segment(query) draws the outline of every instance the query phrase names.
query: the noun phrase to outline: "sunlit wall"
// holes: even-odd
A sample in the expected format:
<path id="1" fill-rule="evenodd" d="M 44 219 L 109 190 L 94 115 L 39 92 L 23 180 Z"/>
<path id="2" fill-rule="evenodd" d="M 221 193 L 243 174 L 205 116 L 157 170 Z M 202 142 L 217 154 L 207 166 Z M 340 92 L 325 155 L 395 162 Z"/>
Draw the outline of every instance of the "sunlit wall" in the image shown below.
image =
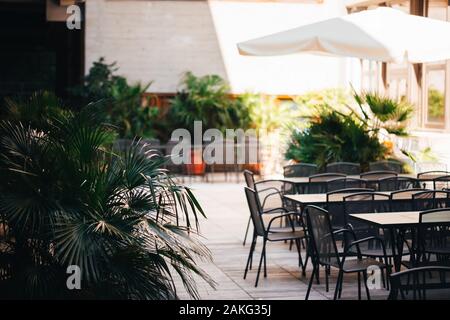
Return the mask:
<path id="1" fill-rule="evenodd" d="M 108 61 L 117 61 L 120 68 L 119 72 L 132 81 L 155 81 L 149 90 L 155 92 L 175 92 L 183 72 L 190 70 L 199 75 L 208 74 L 219 74 L 230 82 L 233 92 L 255 91 L 271 94 L 298 94 L 308 90 L 331 87 L 346 86 L 351 82 L 358 85 L 357 63 L 352 66 L 351 59 L 326 57 L 303 54 L 278 57 L 245 57 L 238 54 L 236 47 L 237 42 L 347 13 L 341 0 L 315 1 L 230 1 L 226 0 L 196 1 L 91 0 L 86 2 L 86 72 L 98 57 L 104 56 Z"/>

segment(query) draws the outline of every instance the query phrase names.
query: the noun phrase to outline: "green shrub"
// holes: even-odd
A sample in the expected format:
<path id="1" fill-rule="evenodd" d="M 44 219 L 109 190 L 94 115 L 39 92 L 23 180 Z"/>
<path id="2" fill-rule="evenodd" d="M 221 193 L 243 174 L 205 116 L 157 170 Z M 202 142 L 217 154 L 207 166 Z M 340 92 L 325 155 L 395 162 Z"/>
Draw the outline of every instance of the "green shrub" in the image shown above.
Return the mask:
<path id="1" fill-rule="evenodd" d="M 315 117 L 310 119 L 309 125 L 306 129 L 302 130 L 295 129 L 292 134 L 291 139 L 286 152 L 286 158 L 300 162 L 315 163 L 321 168 L 324 168 L 327 163 L 340 161 L 353 162 L 359 163 L 363 166 L 367 167 L 369 162 L 383 158 L 386 150 L 379 140 L 377 136 L 373 135 L 365 126 L 350 116 L 336 112 L 331 111 L 322 111 Z"/>
<path id="2" fill-rule="evenodd" d="M 144 100 L 144 95 L 151 84 L 143 85 L 139 83 L 130 86 L 125 78 L 114 74 L 118 70 L 116 63 L 106 64 L 103 57 L 96 62 L 95 61 L 86 77 L 82 86 L 72 89 L 72 93 L 76 100 L 83 105 L 94 102 L 102 101 L 102 103 L 97 103 L 104 115 L 105 121 L 116 126 L 120 137 L 130 139 L 137 137 L 142 138 L 154 138 L 158 133 L 158 115 L 159 111 L 157 107 L 149 105 L 150 97 Z"/>
<path id="3" fill-rule="evenodd" d="M 219 75 L 209 75 L 198 77 L 187 71 L 182 80 L 181 89 L 171 103 L 170 117 L 170 121 L 175 128 L 185 128 L 193 132 L 194 121 L 201 121 L 204 130 L 215 128 L 223 131 L 228 128 L 244 128 L 248 127 L 250 120 L 248 111 L 242 100 L 230 98 L 230 91 L 226 82 Z"/>
<path id="4" fill-rule="evenodd" d="M 91 105 L 78 113 L 34 118 L 30 115 L 25 118 L 22 113 L 9 114 L 9 121 L 0 121 L 0 232 L 0 298 L 28 299 L 176 299 L 177 293 L 173 275 L 178 274 L 191 297 L 198 297 L 193 275 L 199 276 L 212 285 L 211 279 L 196 265 L 197 258 L 209 258 L 209 252 L 198 240 L 196 234 L 197 218 L 203 211 L 188 187 L 176 184 L 162 167 L 164 160 L 158 157 L 148 158 L 134 146 L 122 154 L 111 153 L 109 147 L 116 134 L 114 128 L 105 124 L 95 105 Z M 72 264 L 81 268 L 81 290 L 70 290 L 66 287 L 67 269 Z"/>
<path id="5" fill-rule="evenodd" d="M 321 169 L 331 162 L 344 161 L 361 163 L 362 167 L 367 169 L 369 162 L 388 158 L 392 156 L 389 149 L 381 141 L 390 140 L 389 135 L 407 135 L 406 127 L 413 110 L 411 106 L 404 102 L 397 102 L 386 97 L 371 93 L 355 94 L 354 97 L 355 105 L 337 103 L 337 107 L 325 103 L 309 106 L 302 118 L 303 122 L 293 129 L 287 151 L 285 155 L 286 159 L 302 162 L 316 163 Z M 295 101 L 304 101 L 299 98 Z"/>

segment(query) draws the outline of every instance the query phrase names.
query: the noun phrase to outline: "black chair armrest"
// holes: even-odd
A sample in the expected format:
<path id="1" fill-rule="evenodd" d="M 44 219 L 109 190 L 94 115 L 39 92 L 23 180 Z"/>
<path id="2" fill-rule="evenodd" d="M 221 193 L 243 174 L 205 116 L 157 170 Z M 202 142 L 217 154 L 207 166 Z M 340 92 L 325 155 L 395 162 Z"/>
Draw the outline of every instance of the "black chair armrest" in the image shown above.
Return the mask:
<path id="1" fill-rule="evenodd" d="M 285 218 L 287 217 L 291 226 L 293 232 L 295 231 L 295 227 L 293 223 L 292 217 L 292 213 L 287 213 L 285 214 L 279 215 L 275 217 L 274 217 L 270 220 L 267 228 L 267 232 L 271 232 L 270 229 L 272 225 L 273 222 L 279 219 Z"/>
<path id="2" fill-rule="evenodd" d="M 376 241 L 380 243 L 383 251 L 383 254 L 386 267 L 388 267 L 388 261 L 387 257 L 386 248 L 384 242 L 381 238 L 374 236 L 370 236 L 372 237 L 368 237 L 354 241 L 351 242 L 348 247 L 346 247 L 343 257 L 343 261 L 344 263 L 345 259 L 349 253 L 350 249 L 355 246 L 357 247 L 357 254 L 359 259 L 363 258 L 362 257 L 361 250 L 360 252 L 359 244 L 366 242 L 375 240 Z"/>

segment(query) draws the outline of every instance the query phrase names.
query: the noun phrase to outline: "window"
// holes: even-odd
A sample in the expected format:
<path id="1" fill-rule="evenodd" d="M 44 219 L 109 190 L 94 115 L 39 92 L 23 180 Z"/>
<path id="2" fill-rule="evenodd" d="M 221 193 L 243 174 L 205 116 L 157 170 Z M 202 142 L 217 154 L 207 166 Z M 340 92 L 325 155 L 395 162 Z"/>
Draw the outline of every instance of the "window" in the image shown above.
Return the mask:
<path id="1" fill-rule="evenodd" d="M 445 82 L 446 78 L 445 65 L 444 63 L 434 63 L 432 64 L 427 64 L 425 68 L 425 106 L 426 110 L 425 115 L 425 126 L 432 128 L 445 128 Z"/>
<path id="2" fill-rule="evenodd" d="M 423 82 L 424 96 L 424 114 L 423 118 L 425 127 L 429 128 L 444 129 L 446 126 L 446 101 L 445 96 L 446 90 L 446 64 L 445 60 L 440 62 L 436 62 L 424 64 Z M 427 14 L 429 18 L 437 19 L 447 21 L 448 17 L 447 13 L 448 9 L 448 0 L 436 0 L 434 1 L 428 1 Z"/>

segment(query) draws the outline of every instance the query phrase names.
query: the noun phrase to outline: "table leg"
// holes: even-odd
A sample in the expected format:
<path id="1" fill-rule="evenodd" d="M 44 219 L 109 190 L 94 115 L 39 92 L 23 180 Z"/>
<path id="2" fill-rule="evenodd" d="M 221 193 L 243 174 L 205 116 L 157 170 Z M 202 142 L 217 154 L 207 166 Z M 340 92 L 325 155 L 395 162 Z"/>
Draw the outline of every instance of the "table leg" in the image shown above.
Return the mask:
<path id="1" fill-rule="evenodd" d="M 401 255 L 399 260 L 399 256 L 396 253 L 397 248 L 396 229 L 394 228 L 390 228 L 389 231 L 390 231 L 391 243 L 392 254 L 393 256 L 394 269 L 396 272 L 400 271 L 401 261 Z"/>

